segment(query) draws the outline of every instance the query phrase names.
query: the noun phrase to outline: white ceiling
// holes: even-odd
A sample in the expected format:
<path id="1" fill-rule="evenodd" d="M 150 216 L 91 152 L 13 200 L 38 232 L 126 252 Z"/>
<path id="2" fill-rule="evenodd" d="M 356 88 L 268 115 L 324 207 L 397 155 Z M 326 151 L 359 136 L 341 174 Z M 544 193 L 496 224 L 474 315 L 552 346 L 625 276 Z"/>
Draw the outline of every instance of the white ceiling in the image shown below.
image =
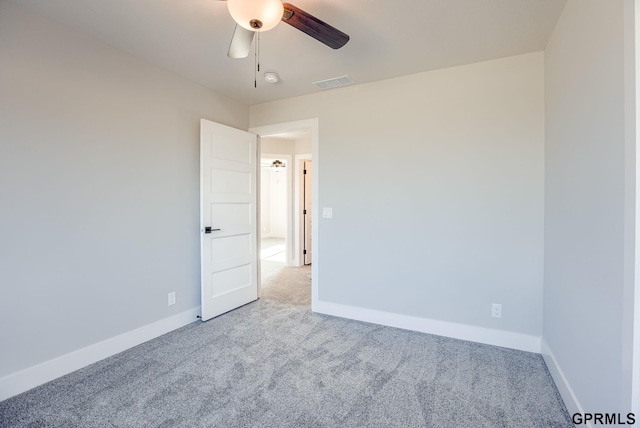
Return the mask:
<path id="1" fill-rule="evenodd" d="M 235 24 L 229 14 L 224 1 L 204 0 L 11 0 L 45 16 L 74 28 L 108 44 L 245 103 L 253 104 L 321 91 L 312 82 L 349 74 L 357 84 L 425 71 L 543 50 L 565 4 L 564 0 L 288 0 L 293 4 L 350 35 L 351 39 L 341 50 L 333 50 L 281 21 L 276 28 L 261 35 L 261 71 L 277 71 L 283 80 L 274 86 L 259 79 L 257 89 L 253 87 L 254 57 L 239 60 L 229 59 L 226 54 Z"/>

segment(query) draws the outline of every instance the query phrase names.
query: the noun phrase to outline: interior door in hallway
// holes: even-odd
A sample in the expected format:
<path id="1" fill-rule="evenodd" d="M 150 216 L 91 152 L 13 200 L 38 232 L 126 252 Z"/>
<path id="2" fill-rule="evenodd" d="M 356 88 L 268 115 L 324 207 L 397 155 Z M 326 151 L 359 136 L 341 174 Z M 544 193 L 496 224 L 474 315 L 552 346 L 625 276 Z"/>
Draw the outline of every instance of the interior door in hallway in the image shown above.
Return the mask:
<path id="1" fill-rule="evenodd" d="M 201 124 L 201 314 L 203 322 L 257 299 L 257 185 L 257 135 L 202 119 Z"/>
<path id="2" fill-rule="evenodd" d="M 309 266 L 312 262 L 312 183 L 312 160 L 304 160 L 304 183 L 303 187 L 304 191 L 304 209 L 303 213 L 304 217 L 304 249 L 303 253 L 304 257 L 304 264 Z"/>

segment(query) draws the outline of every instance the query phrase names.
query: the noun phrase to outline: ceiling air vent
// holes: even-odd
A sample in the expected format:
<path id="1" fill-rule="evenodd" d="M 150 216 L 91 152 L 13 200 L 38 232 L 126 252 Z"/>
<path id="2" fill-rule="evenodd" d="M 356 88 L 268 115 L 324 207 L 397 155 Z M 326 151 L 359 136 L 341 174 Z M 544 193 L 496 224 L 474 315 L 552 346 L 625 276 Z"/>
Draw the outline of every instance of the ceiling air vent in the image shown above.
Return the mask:
<path id="1" fill-rule="evenodd" d="M 348 75 L 343 76 L 320 81 L 314 82 L 312 83 L 322 90 L 330 89 L 338 87 L 345 86 L 352 84 L 353 82 L 352 78 Z"/>

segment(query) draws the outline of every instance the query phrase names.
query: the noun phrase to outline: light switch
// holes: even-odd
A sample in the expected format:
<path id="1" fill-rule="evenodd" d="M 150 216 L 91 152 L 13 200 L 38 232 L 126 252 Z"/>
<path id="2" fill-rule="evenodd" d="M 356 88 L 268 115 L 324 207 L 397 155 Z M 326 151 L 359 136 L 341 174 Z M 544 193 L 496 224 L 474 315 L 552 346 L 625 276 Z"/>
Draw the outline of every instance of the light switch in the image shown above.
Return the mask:
<path id="1" fill-rule="evenodd" d="M 326 207 L 324 207 L 322 213 L 323 218 L 332 218 L 332 208 Z"/>

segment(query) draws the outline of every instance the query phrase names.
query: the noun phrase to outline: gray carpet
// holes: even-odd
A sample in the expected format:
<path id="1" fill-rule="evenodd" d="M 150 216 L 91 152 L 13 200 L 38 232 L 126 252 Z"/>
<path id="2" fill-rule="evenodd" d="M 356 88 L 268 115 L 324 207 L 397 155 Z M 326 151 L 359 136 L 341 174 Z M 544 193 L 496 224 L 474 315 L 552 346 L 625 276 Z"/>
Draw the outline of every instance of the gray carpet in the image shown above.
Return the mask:
<path id="1" fill-rule="evenodd" d="M 314 314 L 309 311 L 310 289 L 310 268 L 284 268 L 265 278 L 262 299 L 205 323 L 197 322 L 149 342 L 0 403 L 0 427 L 457 427 L 572 427 L 570 419 L 540 355 L 484 345 Z"/>

